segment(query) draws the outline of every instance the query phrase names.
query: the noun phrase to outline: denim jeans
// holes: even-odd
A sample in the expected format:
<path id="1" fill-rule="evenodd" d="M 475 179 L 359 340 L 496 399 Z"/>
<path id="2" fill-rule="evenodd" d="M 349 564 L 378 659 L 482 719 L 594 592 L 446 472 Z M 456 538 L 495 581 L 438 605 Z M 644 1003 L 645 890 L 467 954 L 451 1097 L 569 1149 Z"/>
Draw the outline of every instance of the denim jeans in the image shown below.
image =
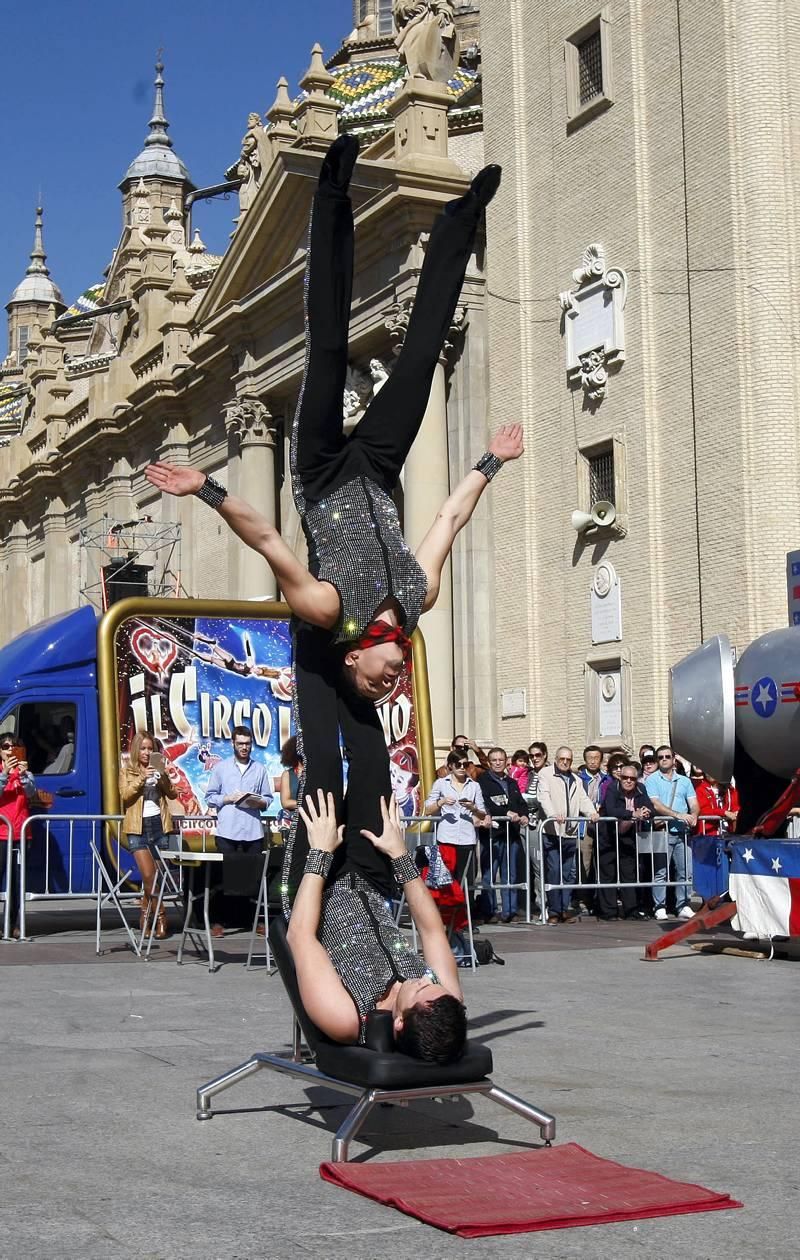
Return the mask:
<path id="1" fill-rule="evenodd" d="M 545 870 L 545 883 L 574 885 L 576 880 L 577 864 L 576 866 L 577 846 L 575 838 L 565 837 L 559 841 L 558 837 L 544 835 L 543 839 Z M 547 893 L 547 909 L 551 915 L 557 915 L 569 911 L 572 892 L 572 887 L 551 889 Z"/>
<path id="2" fill-rule="evenodd" d="M 691 895 L 691 882 L 682 882 L 691 880 L 691 855 L 689 847 L 688 834 L 668 832 L 668 853 L 654 853 L 653 858 L 653 878 L 652 897 L 655 910 L 664 907 L 666 902 L 666 885 L 669 869 L 673 867 L 677 883 L 675 888 L 676 910 L 680 910 L 684 906 L 689 903 Z"/>
<path id="3" fill-rule="evenodd" d="M 481 858 L 482 884 L 484 891 L 481 897 L 481 911 L 487 918 L 496 913 L 496 893 L 492 887 L 492 883 L 507 884 L 521 882 L 523 851 L 521 843 L 513 838 L 507 845 L 503 823 L 497 832 L 492 832 L 491 855 L 492 853 L 491 872 L 489 860 L 490 844 L 488 831 L 481 831 Z M 519 889 L 500 889 L 501 913 L 505 918 L 517 913 L 519 906 Z"/>

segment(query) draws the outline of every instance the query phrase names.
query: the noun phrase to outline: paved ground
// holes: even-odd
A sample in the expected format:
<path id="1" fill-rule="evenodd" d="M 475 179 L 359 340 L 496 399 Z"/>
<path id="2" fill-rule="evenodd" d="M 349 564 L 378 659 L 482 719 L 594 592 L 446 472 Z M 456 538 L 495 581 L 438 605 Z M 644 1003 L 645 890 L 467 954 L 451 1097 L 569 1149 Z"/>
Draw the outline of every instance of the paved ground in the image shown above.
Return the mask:
<path id="1" fill-rule="evenodd" d="M 243 937 L 226 938 L 216 975 L 193 959 L 178 969 L 170 941 L 148 963 L 133 959 L 114 930 L 105 939 L 110 951 L 97 960 L 89 918 L 48 911 L 31 915 L 35 942 L 0 945 L 2 1104 L 0 1115 L 0 1258 L 13 1260 L 279 1260 L 312 1255 L 327 1260 L 447 1260 L 451 1257 L 623 1260 L 628 1257 L 757 1260 L 793 1260 L 798 1250 L 796 1119 L 798 962 L 700 955 L 683 946 L 656 963 L 641 962 L 642 945 L 658 931 L 653 923 L 490 929 L 506 965 L 464 975 L 473 1036 L 492 1047 L 497 1082 L 557 1114 L 559 1141 L 574 1140 L 599 1154 L 733 1193 L 744 1210 L 463 1242 L 322 1182 L 317 1171 L 344 1111 L 334 1094 L 265 1072 L 222 1097 L 229 1111 L 201 1124 L 194 1119 L 194 1088 L 257 1050 L 285 1047 L 290 1019 L 278 978 L 243 969 Z M 360 1158 L 382 1160 L 501 1153 L 539 1138 L 526 1123 L 480 1099 L 382 1110 L 354 1153 Z"/>

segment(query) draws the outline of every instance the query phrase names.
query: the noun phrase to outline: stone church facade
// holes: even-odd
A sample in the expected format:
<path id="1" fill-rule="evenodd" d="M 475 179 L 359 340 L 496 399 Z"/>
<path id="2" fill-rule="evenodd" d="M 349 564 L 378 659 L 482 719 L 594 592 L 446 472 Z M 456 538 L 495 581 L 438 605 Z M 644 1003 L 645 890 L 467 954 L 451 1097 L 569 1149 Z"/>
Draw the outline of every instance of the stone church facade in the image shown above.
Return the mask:
<path id="1" fill-rule="evenodd" d="M 9 302 L 9 353 L 0 371 L 0 559 L 12 596 L 0 608 L 0 642 L 32 623 L 76 605 L 87 591 L 82 531 L 112 546 L 129 536 L 151 538 L 161 522 L 179 522 L 181 561 L 160 577 L 182 593 L 199 597 L 275 597 L 274 579 L 262 560 L 239 544 L 214 513 L 197 500 L 160 499 L 143 475 L 154 458 L 194 465 L 216 476 L 274 521 L 298 552 L 305 550 L 288 483 L 288 440 L 304 365 L 303 279 L 308 212 L 322 154 L 341 127 L 361 137 L 362 153 L 353 184 L 357 247 L 351 331 L 351 368 L 343 420 L 355 424 L 371 392 L 385 378 L 400 347 L 432 220 L 483 163 L 476 5 L 456 3 L 463 55 L 445 83 L 407 76 L 383 2 L 355 0 L 353 32 L 326 65 L 317 45 L 295 100 L 283 78 L 266 117 L 250 113 L 239 157 L 225 173 L 239 203 L 235 232 L 223 257 L 210 256 L 190 224 L 194 185 L 173 144 L 165 111 L 163 66 L 157 66 L 153 112 L 144 146 L 120 182 L 123 226 L 105 281 L 68 309 L 48 270 L 39 211 L 30 268 Z M 405 471 L 402 511 L 406 535 L 413 544 L 425 533 L 450 486 L 486 447 L 488 430 L 485 341 L 484 240 L 470 264 L 457 317 L 435 380 L 422 432 Z M 437 742 L 448 744 L 454 723 L 489 730 L 495 685 L 490 623 L 476 629 L 472 615 L 490 581 L 491 525 L 486 506 L 458 551 L 455 577 L 425 622 Z M 158 565 L 140 542 L 138 559 Z"/>
<path id="2" fill-rule="evenodd" d="M 528 454 L 514 474 L 516 488 L 493 502 L 498 578 L 494 637 L 514 650 L 498 650 L 498 690 L 515 710 L 525 694 L 526 717 L 497 724 L 507 748 L 530 731 L 575 743 L 596 736 L 637 749 L 641 741 L 667 739 L 668 667 L 707 637 L 726 631 L 740 654 L 754 637 L 787 623 L 785 552 L 800 546 L 800 371 L 798 239 L 800 235 L 799 10 L 775 0 L 657 3 L 653 0 L 484 0 L 481 7 L 484 140 L 489 159 L 503 164 L 505 181 L 488 214 L 489 389 L 494 418 L 519 417 L 528 432 Z M 589 512 L 597 498 L 615 502 L 615 523 L 575 532 L 570 515 Z"/>
<path id="3" fill-rule="evenodd" d="M 191 464 L 217 476 L 274 520 L 299 553 L 303 547 L 288 484 L 288 435 L 300 385 L 304 354 L 302 283 L 308 209 L 321 155 L 339 127 L 359 133 L 363 149 L 353 188 L 357 239 L 346 421 L 353 424 L 399 347 L 433 217 L 485 161 L 501 162 L 505 177 L 466 277 L 463 298 L 404 479 L 402 509 L 408 541 L 417 542 L 449 488 L 474 462 L 497 423 L 521 419 L 527 434 L 527 457 L 501 474 L 457 544 L 438 608 L 425 616 L 437 744 L 459 731 L 512 748 L 536 738 L 628 746 L 667 736 L 667 667 L 707 635 L 725 629 L 740 651 L 756 635 L 785 621 L 784 552 L 794 546 L 800 487 L 797 225 L 800 171 L 796 64 L 800 27 L 781 0 L 738 0 L 735 22 L 726 0 L 667 6 L 647 0 L 454 1 L 460 56 L 447 84 L 408 75 L 395 44 L 392 3 L 353 0 L 353 32 L 326 62 L 316 46 L 297 97 L 282 79 L 267 115 L 248 113 L 239 155 L 219 178 L 239 201 L 237 226 L 224 256 L 210 256 L 191 223 L 195 189 L 169 135 L 159 68 L 147 141 L 120 183 L 123 224 L 106 277 L 68 308 L 48 268 L 39 213 L 29 268 L 10 301 L 8 356 L 0 369 L 0 560 L 10 596 L 0 606 L 0 642 L 82 598 L 81 531 L 135 521 L 180 522 L 182 560 L 166 575 L 182 593 L 199 596 L 273 596 L 270 572 L 197 500 L 159 500 L 143 476 L 153 457 Z"/>

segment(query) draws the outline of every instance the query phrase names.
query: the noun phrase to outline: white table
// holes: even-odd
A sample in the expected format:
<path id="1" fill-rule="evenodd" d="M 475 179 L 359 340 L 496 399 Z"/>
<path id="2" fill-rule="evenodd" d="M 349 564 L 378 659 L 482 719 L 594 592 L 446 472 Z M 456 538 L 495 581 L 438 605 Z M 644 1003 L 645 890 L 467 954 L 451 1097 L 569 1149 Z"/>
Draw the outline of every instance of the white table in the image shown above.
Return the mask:
<path id="1" fill-rule="evenodd" d="M 163 849 L 159 851 L 163 861 L 189 864 L 189 879 L 185 894 L 186 911 L 177 953 L 177 963 L 182 964 L 184 947 L 187 936 L 191 937 L 194 948 L 198 950 L 197 941 L 202 935 L 201 931 L 190 926 L 190 921 L 195 902 L 202 897 L 204 926 L 209 965 L 208 971 L 213 973 L 215 965 L 213 943 L 209 913 L 210 881 L 211 863 L 223 862 L 223 854 L 215 851 L 197 852 L 190 850 L 171 851 Z M 198 864 L 202 864 L 204 869 L 203 890 L 195 890 L 195 874 Z"/>

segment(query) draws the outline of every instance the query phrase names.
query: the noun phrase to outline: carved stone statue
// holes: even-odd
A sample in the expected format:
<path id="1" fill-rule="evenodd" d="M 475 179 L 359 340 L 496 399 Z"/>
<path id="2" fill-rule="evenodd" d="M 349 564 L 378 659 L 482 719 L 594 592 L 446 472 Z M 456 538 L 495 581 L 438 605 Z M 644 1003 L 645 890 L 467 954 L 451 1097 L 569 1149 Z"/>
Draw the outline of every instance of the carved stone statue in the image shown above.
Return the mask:
<path id="1" fill-rule="evenodd" d="M 241 154 L 235 169 L 236 176 L 242 180 L 238 193 L 240 210 L 240 217 L 246 213 L 250 206 L 261 181 L 268 162 L 268 143 L 260 115 L 254 112 L 248 115 L 248 129 L 242 140 Z"/>
<path id="2" fill-rule="evenodd" d="M 458 65 L 459 51 L 459 39 L 455 24 L 452 0 L 394 0 L 393 11 L 397 33 L 396 41 L 401 60 L 407 64 L 409 75 L 443 83 L 451 79 Z"/>
<path id="3" fill-rule="evenodd" d="M 382 361 L 378 358 L 374 358 L 370 360 L 369 367 L 370 375 L 372 379 L 372 396 L 376 396 L 388 379 L 389 375 Z"/>

